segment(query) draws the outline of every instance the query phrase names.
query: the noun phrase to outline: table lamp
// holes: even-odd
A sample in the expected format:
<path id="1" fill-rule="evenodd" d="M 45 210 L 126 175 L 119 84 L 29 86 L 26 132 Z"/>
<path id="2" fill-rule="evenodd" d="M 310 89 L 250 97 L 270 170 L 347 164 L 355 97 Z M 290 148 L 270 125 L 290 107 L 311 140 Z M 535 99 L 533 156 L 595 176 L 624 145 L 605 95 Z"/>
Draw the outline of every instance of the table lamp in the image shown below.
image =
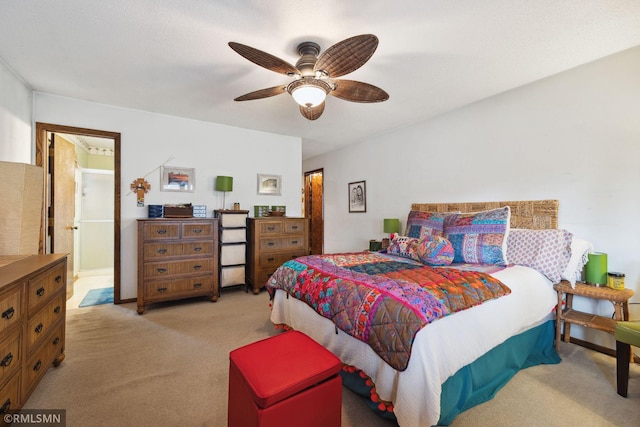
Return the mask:
<path id="1" fill-rule="evenodd" d="M 216 176 L 215 191 L 223 191 L 223 202 L 222 209 L 225 210 L 225 200 L 226 192 L 233 191 L 233 177 L 227 176 Z"/>
<path id="2" fill-rule="evenodd" d="M 585 274 L 585 280 L 587 284 L 594 284 L 598 286 L 607 284 L 607 271 L 608 267 L 607 258 L 607 254 L 605 253 L 594 252 L 588 254 L 588 261 L 584 268 Z"/>
<path id="3" fill-rule="evenodd" d="M 383 227 L 383 231 L 390 234 L 390 238 L 392 239 L 395 237 L 394 234 L 399 232 L 400 225 L 399 223 L 399 219 L 395 218 L 385 218 L 384 220 Z"/>

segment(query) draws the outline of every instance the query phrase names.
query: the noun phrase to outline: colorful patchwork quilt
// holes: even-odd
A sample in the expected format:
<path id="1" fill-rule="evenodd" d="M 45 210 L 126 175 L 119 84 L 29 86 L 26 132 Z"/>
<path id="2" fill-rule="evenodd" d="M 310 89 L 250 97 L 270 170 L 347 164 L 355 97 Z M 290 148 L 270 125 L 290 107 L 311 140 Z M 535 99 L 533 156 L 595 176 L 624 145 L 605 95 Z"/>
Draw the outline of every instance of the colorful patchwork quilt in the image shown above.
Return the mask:
<path id="1" fill-rule="evenodd" d="M 440 318 L 510 293 L 510 289 L 492 276 L 482 272 L 439 267 L 433 268 L 412 260 L 376 252 L 350 253 L 318 255 L 299 257 L 280 266 L 265 285 L 273 298 L 276 289 L 284 290 L 290 295 L 306 303 L 321 315 L 333 321 L 337 328 L 369 345 L 384 361 L 400 372 L 406 369 L 415 335 L 422 327 Z"/>

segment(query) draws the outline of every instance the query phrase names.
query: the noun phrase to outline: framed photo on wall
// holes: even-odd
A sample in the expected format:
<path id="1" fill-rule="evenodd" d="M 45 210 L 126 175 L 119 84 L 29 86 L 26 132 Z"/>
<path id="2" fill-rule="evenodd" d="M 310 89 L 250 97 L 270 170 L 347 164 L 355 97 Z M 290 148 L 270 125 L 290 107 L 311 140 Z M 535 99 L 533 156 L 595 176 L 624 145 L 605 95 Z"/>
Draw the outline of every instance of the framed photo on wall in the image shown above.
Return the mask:
<path id="1" fill-rule="evenodd" d="M 161 180 L 160 190 L 163 191 L 186 192 L 195 192 L 195 168 L 188 168 L 168 166 L 161 166 L 160 170 Z"/>
<path id="2" fill-rule="evenodd" d="M 349 208 L 349 212 L 366 212 L 366 182 L 363 180 L 349 183 L 348 186 Z"/>
<path id="3" fill-rule="evenodd" d="M 257 193 L 263 195 L 281 195 L 281 175 L 261 174 L 257 174 Z"/>

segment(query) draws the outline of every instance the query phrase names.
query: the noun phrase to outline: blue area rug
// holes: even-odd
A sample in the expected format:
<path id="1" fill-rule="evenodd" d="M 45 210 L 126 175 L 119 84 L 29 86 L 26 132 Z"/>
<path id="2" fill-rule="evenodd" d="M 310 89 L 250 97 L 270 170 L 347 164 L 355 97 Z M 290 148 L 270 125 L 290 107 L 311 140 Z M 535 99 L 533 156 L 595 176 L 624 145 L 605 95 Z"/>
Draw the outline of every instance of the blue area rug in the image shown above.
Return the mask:
<path id="1" fill-rule="evenodd" d="M 114 293 L 113 286 L 108 288 L 103 288 L 90 290 L 80 303 L 78 307 L 84 307 L 105 304 L 113 303 Z"/>

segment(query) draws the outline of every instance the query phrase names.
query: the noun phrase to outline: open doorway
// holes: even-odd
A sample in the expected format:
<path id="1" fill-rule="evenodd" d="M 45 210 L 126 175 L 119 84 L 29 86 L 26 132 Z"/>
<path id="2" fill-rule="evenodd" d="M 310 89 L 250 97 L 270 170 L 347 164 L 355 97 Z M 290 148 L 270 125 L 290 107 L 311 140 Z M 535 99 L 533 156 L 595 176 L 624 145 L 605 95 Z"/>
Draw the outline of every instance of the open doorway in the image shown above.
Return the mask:
<path id="1" fill-rule="evenodd" d="M 309 232 L 310 254 L 323 254 L 324 232 L 323 205 L 323 169 L 320 169 L 304 173 L 304 216 L 309 219 L 310 228 Z"/>
<path id="2" fill-rule="evenodd" d="M 45 185 L 49 189 L 45 194 L 40 250 L 44 253 L 55 252 L 74 253 L 69 257 L 73 266 L 69 273 L 68 298 L 73 295 L 76 287 L 81 293 L 72 298 L 78 298 L 86 294 L 87 281 L 82 281 L 83 276 L 99 275 L 103 282 L 99 285 L 106 287 L 112 286 L 114 303 L 125 302 L 120 299 L 120 133 L 41 123 L 36 123 L 36 165 L 43 167 L 44 173 Z M 64 158 L 74 156 L 72 161 L 66 160 L 67 164 L 62 169 L 73 169 L 73 179 L 72 190 L 61 191 L 56 183 L 64 174 L 58 170 L 57 165 L 65 163 L 55 156 Z M 59 151 L 56 145 L 63 147 L 70 145 L 81 144 L 86 151 L 111 151 L 112 158 L 101 162 L 111 166 L 100 166 L 101 160 L 95 156 L 86 156 L 94 159 L 90 162 L 82 158 L 87 153 L 75 149 Z M 68 239 L 72 236 L 72 249 L 65 249 L 61 242 Z M 113 196 L 108 203 L 100 199 L 99 195 L 106 192 Z M 106 253 L 109 263 L 105 264 L 95 252 Z M 67 208 L 72 205 L 71 213 L 61 213 L 61 207 Z M 87 245 L 93 240 L 107 242 L 99 245 Z M 73 278 L 82 279 L 75 282 L 81 287 L 74 286 Z M 106 214 L 101 209 L 111 211 Z M 95 282 L 88 287 L 96 287 Z"/>

